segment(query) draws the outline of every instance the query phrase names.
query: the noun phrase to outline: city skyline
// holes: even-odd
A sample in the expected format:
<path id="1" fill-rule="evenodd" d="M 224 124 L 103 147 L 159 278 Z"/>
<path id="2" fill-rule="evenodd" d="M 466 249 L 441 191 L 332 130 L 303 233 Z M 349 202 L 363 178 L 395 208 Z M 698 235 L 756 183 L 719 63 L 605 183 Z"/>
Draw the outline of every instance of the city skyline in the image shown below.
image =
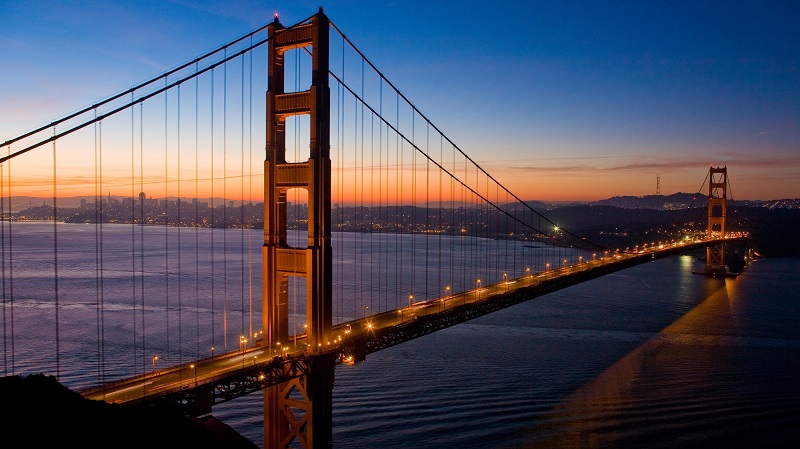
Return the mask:
<path id="1" fill-rule="evenodd" d="M 759 200 L 800 197 L 796 174 L 799 170 L 798 34 L 792 30 L 800 11 L 796 5 L 771 3 L 765 7 L 737 2 L 695 4 L 691 2 L 658 5 L 622 4 L 601 6 L 580 2 L 557 6 L 542 2 L 506 2 L 490 7 L 471 1 L 455 9 L 444 3 L 349 2 L 322 6 L 329 17 L 432 122 L 491 174 L 524 200 L 563 201 L 593 201 L 614 196 L 655 194 L 658 175 L 661 192 L 697 192 L 709 166 L 728 166 L 733 198 Z M 5 111 L 0 137 L 5 140 L 140 82 L 269 22 L 275 13 L 286 26 L 310 16 L 321 5 L 308 2 L 144 4 L 122 1 L 109 4 L 40 1 L 22 4 L 3 2 L 8 25 L 0 34 L 6 80 L 0 88 L 0 99 Z"/>

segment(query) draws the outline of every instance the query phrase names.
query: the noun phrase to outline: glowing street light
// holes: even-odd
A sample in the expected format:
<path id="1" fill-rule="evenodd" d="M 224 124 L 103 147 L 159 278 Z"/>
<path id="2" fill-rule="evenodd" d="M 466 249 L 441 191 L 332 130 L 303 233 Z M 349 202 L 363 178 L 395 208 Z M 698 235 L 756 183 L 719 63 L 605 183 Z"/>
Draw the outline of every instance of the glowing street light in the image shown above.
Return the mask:
<path id="1" fill-rule="evenodd" d="M 190 367 L 193 371 L 194 375 L 194 379 L 195 387 L 197 384 L 197 366 L 194 364 L 190 364 Z"/>
<path id="2" fill-rule="evenodd" d="M 155 364 L 159 357 L 160 356 L 156 355 L 152 357 L 152 368 L 154 372 L 155 370 Z"/>
<path id="3" fill-rule="evenodd" d="M 530 267 L 526 267 L 526 275 L 530 276 L 531 272 L 531 271 Z"/>
<path id="4" fill-rule="evenodd" d="M 408 297 L 408 304 L 409 308 L 411 306 L 413 302 L 413 297 L 414 299 L 413 295 L 410 294 Z"/>
<path id="5" fill-rule="evenodd" d="M 508 291 L 507 273 L 503 273 L 503 281 L 506 287 L 505 288 L 506 291 Z"/>

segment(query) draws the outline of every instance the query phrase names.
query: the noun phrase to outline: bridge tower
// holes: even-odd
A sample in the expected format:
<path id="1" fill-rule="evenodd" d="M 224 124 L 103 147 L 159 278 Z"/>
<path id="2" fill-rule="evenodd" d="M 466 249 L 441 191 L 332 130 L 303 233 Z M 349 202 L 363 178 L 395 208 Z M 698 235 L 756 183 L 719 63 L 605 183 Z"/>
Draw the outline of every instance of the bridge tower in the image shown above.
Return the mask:
<path id="1" fill-rule="evenodd" d="M 310 374 L 266 389 L 264 393 L 264 448 L 283 448 L 298 443 L 305 448 L 331 448 L 331 408 L 333 377 L 333 360 L 324 352 L 330 339 L 332 323 L 331 182 L 330 137 L 329 46 L 329 20 L 320 7 L 319 12 L 307 23 L 284 29 L 277 17 L 269 28 L 268 91 L 266 95 L 266 158 L 264 166 L 264 242 L 262 252 L 263 288 L 263 338 L 261 344 L 271 350 L 289 341 L 288 276 L 304 277 L 306 288 L 306 327 Z M 305 188 L 308 193 L 308 241 L 306 249 L 290 247 L 287 240 L 287 191 L 292 188 Z M 312 76 L 309 91 L 285 93 L 284 57 L 288 50 L 307 48 L 312 56 Z M 286 162 L 285 120 L 288 116 L 309 114 L 310 152 L 307 162 Z"/>
<path id="2" fill-rule="evenodd" d="M 709 175 L 708 221 L 707 233 L 708 237 L 716 236 L 720 237 L 724 237 L 726 232 L 726 218 L 727 212 L 726 208 L 727 190 L 727 167 L 716 168 L 711 165 Z M 722 241 L 718 244 L 707 247 L 705 274 L 723 275 L 726 273 L 725 258 L 725 246 Z"/>

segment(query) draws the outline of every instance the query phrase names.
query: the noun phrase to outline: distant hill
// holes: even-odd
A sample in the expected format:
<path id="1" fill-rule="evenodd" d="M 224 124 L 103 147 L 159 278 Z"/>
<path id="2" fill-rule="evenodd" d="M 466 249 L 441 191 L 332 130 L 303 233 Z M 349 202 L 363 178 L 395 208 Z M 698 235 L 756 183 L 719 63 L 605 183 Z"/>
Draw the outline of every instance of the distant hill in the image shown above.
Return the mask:
<path id="1" fill-rule="evenodd" d="M 607 199 L 594 202 L 590 205 L 605 206 L 610 206 L 629 209 L 681 210 L 691 207 L 703 207 L 707 202 L 707 196 L 701 194 L 679 193 L 669 195 L 624 196 L 617 196 Z"/>
<path id="2" fill-rule="evenodd" d="M 682 210 L 691 207 L 704 207 L 708 198 L 705 194 L 677 193 L 669 195 L 621 196 L 616 196 L 608 199 L 592 202 L 587 204 L 602 206 L 611 206 L 628 209 Z M 788 199 L 764 201 L 756 200 L 737 200 L 729 198 L 729 205 L 759 207 L 782 208 L 796 208 L 800 207 L 800 200 L 794 200 Z"/>

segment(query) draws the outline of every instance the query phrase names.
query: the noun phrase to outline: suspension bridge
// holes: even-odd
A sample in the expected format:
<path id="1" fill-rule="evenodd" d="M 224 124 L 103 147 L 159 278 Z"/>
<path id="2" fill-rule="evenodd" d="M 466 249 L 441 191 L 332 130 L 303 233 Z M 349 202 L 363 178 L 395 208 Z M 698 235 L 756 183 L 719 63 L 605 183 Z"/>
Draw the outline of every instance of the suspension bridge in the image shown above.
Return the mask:
<path id="1" fill-rule="evenodd" d="M 662 257 L 706 248 L 706 275 L 725 276 L 725 244 L 746 238 L 726 232 L 727 167 L 711 167 L 708 173 L 709 202 L 703 213 L 707 228 L 701 232 L 692 227 L 698 217 L 685 220 L 670 237 L 622 249 L 599 244 L 552 221 L 506 188 L 431 122 L 321 11 L 287 28 L 275 21 L 156 77 L 1 144 L 0 191 L 4 375 L 46 372 L 87 398 L 125 404 L 170 401 L 194 417 L 210 413 L 214 405 L 254 392 L 264 391 L 264 447 L 330 447 L 333 379 L 336 365 L 359 363 L 369 354 L 542 295 Z"/>

